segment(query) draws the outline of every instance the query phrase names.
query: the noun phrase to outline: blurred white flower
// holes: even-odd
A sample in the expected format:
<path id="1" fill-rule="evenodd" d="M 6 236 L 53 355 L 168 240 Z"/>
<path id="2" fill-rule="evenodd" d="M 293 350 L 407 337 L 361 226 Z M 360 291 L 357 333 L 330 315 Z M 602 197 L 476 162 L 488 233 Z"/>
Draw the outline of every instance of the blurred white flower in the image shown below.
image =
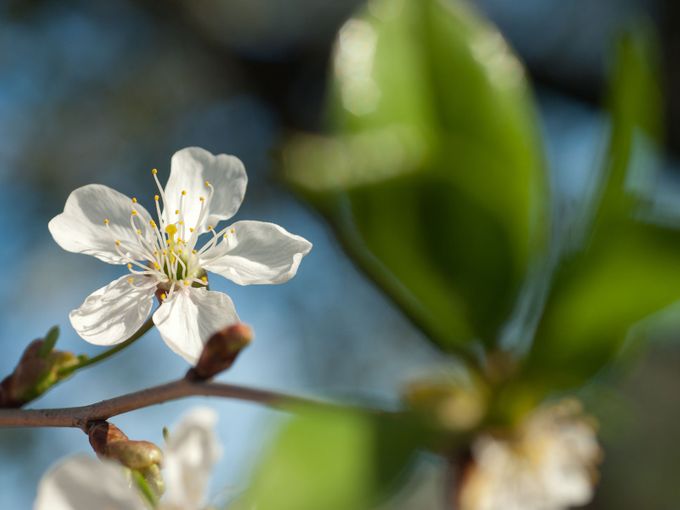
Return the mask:
<path id="1" fill-rule="evenodd" d="M 601 450 L 598 444 L 593 420 L 583 415 L 580 404 L 573 400 L 566 400 L 558 404 L 539 409 L 529 416 L 514 434 L 508 437 L 487 435 L 478 438 L 472 446 L 472 460 L 461 480 L 460 505 L 461 510 L 560 510 L 585 504 L 592 498 L 596 476 L 596 467 L 601 457 Z"/>
<path id="2" fill-rule="evenodd" d="M 34 510 L 149 510 L 149 505 L 130 478 L 124 467 L 112 461 L 85 456 L 76 456 L 60 462 L 44 475 L 39 485 Z M 201 510 L 206 506 L 205 494 L 211 471 L 220 455 L 220 447 L 214 432 L 217 417 L 213 410 L 206 408 L 195 408 L 183 418 L 168 439 L 165 451 L 163 475 L 167 489 L 157 508 L 161 510 Z"/>
<path id="3" fill-rule="evenodd" d="M 283 283 L 295 275 L 302 258 L 311 250 L 311 243 L 275 224 L 255 221 L 239 221 L 219 231 L 215 228 L 218 222 L 231 218 L 239 208 L 245 194 L 247 179 L 244 166 L 237 157 L 222 154 L 216 155 L 192 146 L 173 154 L 169 179 L 164 189 L 152 170 L 159 192 L 155 197 L 158 224 L 138 202 L 104 185 L 91 184 L 75 189 L 68 198 L 63 212 L 50 221 L 49 229 L 56 242 L 67 251 L 88 254 L 110 264 L 126 264 L 131 273 L 92 293 L 79 308 L 70 313 L 71 324 L 83 339 L 97 345 L 113 345 L 126 340 L 141 327 L 151 311 L 154 295 L 157 291 L 162 302 L 152 319 L 170 349 L 194 364 L 210 334 L 239 320 L 231 300 L 226 294 L 208 290 L 206 271 L 217 273 L 241 285 Z M 211 238 L 201 246 L 197 244 L 202 233 Z"/>

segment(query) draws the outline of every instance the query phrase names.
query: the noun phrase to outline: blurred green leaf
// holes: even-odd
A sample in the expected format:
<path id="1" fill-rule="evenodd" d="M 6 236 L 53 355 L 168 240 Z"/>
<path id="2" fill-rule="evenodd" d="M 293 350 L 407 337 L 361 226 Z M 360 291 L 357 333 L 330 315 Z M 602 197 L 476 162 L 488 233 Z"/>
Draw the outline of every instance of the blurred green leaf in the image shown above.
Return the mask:
<path id="1" fill-rule="evenodd" d="M 598 371 L 618 352 L 632 325 L 680 299 L 680 231 L 654 224 L 645 195 L 636 193 L 631 178 L 650 180 L 655 169 L 649 158 L 636 168 L 638 175 L 631 174 L 634 161 L 657 148 L 661 130 L 661 102 L 658 82 L 657 55 L 653 37 L 642 29 L 622 37 L 618 46 L 616 65 L 612 76 L 609 99 L 611 114 L 611 133 L 600 192 L 591 216 L 592 226 L 584 237 L 583 245 L 565 258 L 557 271 L 528 362 L 527 371 L 558 386 L 578 384 Z"/>
<path id="2" fill-rule="evenodd" d="M 434 341 L 447 350 L 467 349 L 474 338 L 493 344 L 512 309 L 531 260 L 546 241 L 547 200 L 544 165 L 531 99 L 522 67 L 496 29 L 485 22 L 459 0 L 374 0 L 356 17 L 347 22 L 340 31 L 333 61 L 333 83 L 329 106 L 333 137 L 297 136 L 284 153 L 286 178 L 329 219 L 350 255 Z"/>
<path id="3" fill-rule="evenodd" d="M 305 410 L 286 425 L 265 457 L 247 495 L 245 508 L 256 507 L 260 510 L 359 510 L 372 508 L 396 488 L 396 483 L 405 471 L 420 440 L 418 429 L 405 420 L 392 416 L 376 416 L 350 411 Z"/>

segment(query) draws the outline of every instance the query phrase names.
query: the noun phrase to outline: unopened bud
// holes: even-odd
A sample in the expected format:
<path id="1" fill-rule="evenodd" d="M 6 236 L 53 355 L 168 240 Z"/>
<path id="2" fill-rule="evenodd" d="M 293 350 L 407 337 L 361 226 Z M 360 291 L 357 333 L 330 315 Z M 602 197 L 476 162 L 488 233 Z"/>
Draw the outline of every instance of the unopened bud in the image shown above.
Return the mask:
<path id="1" fill-rule="evenodd" d="M 68 376 L 68 369 L 78 364 L 80 358 L 69 352 L 53 350 L 58 336 L 57 328 L 52 328 L 45 339 L 36 340 L 30 343 L 24 352 L 14 371 L 0 383 L 0 407 L 20 407 L 40 396 L 54 385 Z"/>
<path id="2" fill-rule="evenodd" d="M 106 421 L 98 421 L 89 423 L 87 430 L 90 443 L 94 451 L 102 458 L 110 459 L 118 462 L 130 470 L 136 483 L 152 504 L 164 493 L 164 484 L 160 470 L 163 458 L 162 451 L 152 442 L 131 440 L 118 427 Z"/>
<path id="3" fill-rule="evenodd" d="M 117 460 L 122 464 L 132 469 L 142 470 L 162 463 L 163 457 L 161 450 L 154 444 L 148 441 L 143 441 L 127 440 L 110 443 L 107 450 L 107 457 Z"/>
<path id="4" fill-rule="evenodd" d="M 88 435 L 92 448 L 99 456 L 116 460 L 130 469 L 139 470 L 162 463 L 162 451 L 151 442 L 130 440 L 118 427 L 105 421 L 100 421 L 90 425 L 88 429 Z"/>
<path id="5" fill-rule="evenodd" d="M 234 362 L 241 351 L 251 342 L 253 335 L 251 328 L 244 324 L 239 323 L 227 327 L 212 335 L 207 342 L 195 367 L 188 372 L 187 377 L 191 379 L 200 380 L 210 379 L 219 373 L 229 368 Z"/>
<path id="6" fill-rule="evenodd" d="M 109 444 L 119 441 L 127 441 L 128 437 L 115 425 L 105 421 L 90 422 L 87 432 L 91 446 L 98 455 L 106 456 L 107 454 Z"/>

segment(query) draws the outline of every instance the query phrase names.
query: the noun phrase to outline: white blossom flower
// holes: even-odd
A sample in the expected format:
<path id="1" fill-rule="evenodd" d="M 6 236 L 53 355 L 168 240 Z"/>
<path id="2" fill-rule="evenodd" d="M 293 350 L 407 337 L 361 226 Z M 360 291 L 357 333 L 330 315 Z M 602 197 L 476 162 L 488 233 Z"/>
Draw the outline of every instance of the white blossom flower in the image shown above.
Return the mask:
<path id="1" fill-rule="evenodd" d="M 179 151 L 172 156 L 170 177 L 165 187 L 161 186 L 155 169 L 151 171 L 159 191 L 155 198 L 157 221 L 138 202 L 104 185 L 92 184 L 76 189 L 68 198 L 63 212 L 50 221 L 49 229 L 56 242 L 67 251 L 91 255 L 107 263 L 126 265 L 131 273 L 92 293 L 80 307 L 70 313 L 71 324 L 83 339 L 97 345 L 114 345 L 127 339 L 141 327 L 151 310 L 155 293 L 163 302 L 152 318 L 163 339 L 171 349 L 191 363 L 195 363 L 210 334 L 239 320 L 232 302 L 225 294 L 209 290 L 206 272 L 216 273 L 240 285 L 284 283 L 295 275 L 302 258 L 311 250 L 311 243 L 275 224 L 255 221 L 240 221 L 217 231 L 217 223 L 232 217 L 238 209 L 245 194 L 247 179 L 244 166 L 237 157 L 221 154 L 216 156 L 203 149 L 191 147 Z M 201 234 L 210 236 L 206 242 L 199 244 Z"/>
<path id="2" fill-rule="evenodd" d="M 597 442 L 594 422 L 582 414 L 580 404 L 573 400 L 566 400 L 558 404 L 540 409 L 529 416 L 514 434 L 508 437 L 485 435 L 475 441 L 472 448 L 472 461 L 461 480 L 460 510 L 560 510 L 588 503 L 592 497 L 596 473 L 595 468 L 601 457 L 601 450 Z"/>
<path id="3" fill-rule="evenodd" d="M 119 510 L 149 510 L 148 504 L 123 467 L 115 462 L 82 455 L 73 457 L 60 462 L 45 474 L 39 484 L 34 510 L 92 510 L 96 509 Z M 167 489 L 159 503 L 158 510 L 200 510 L 206 507 L 205 493 L 211 472 L 220 455 L 220 448 L 214 430 L 217 417 L 213 410 L 206 408 L 195 408 L 183 418 L 168 439 L 164 453 L 164 468 L 163 473 Z"/>

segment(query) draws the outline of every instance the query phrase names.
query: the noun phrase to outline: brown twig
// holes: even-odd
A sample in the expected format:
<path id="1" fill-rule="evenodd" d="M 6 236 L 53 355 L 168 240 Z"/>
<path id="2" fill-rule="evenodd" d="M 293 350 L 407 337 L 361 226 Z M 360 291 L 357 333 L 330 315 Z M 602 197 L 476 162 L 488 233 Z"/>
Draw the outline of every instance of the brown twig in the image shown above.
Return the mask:
<path id="1" fill-rule="evenodd" d="M 238 399 L 277 407 L 300 406 L 333 406 L 333 404 L 301 397 L 287 395 L 271 391 L 251 388 L 236 385 L 203 381 L 194 381 L 187 378 L 183 378 L 172 382 L 84 406 L 48 409 L 0 409 L 0 428 L 23 427 L 73 427 L 85 430 L 89 422 L 108 419 L 124 413 L 173 400 L 194 396 L 209 396 Z"/>

